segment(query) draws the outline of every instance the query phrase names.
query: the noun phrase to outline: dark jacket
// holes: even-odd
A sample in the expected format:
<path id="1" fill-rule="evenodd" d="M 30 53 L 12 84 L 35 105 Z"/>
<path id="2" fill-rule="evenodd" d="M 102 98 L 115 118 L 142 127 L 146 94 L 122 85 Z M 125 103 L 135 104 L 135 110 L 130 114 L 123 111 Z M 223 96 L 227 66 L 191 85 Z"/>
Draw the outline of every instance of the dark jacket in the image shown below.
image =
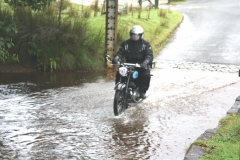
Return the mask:
<path id="1" fill-rule="evenodd" d="M 153 59 L 153 53 L 152 48 L 149 42 L 143 39 L 137 40 L 139 41 L 134 41 L 130 39 L 129 39 L 125 41 L 121 44 L 121 45 L 120 49 L 118 51 L 115 56 L 119 56 L 121 59 L 125 57 L 127 63 L 137 63 L 141 64 L 141 63 L 145 62 L 150 66 L 151 66 Z"/>

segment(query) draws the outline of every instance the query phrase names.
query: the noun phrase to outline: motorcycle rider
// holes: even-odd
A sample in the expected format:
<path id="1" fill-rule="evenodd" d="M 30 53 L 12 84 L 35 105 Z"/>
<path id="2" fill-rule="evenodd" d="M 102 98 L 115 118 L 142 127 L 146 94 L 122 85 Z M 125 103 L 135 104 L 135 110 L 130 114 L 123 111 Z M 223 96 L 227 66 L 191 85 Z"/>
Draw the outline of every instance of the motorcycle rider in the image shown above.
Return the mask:
<path id="1" fill-rule="evenodd" d="M 130 39 L 126 40 L 122 43 L 120 47 L 112 61 L 113 64 L 118 64 L 121 60 L 121 59 L 125 57 L 126 61 L 126 63 L 136 63 L 140 64 L 141 68 L 136 68 L 136 69 L 139 73 L 139 83 L 138 85 L 139 89 L 140 97 L 144 99 L 146 97 L 145 93 L 149 88 L 151 76 L 150 73 L 150 69 L 152 64 L 153 58 L 153 53 L 152 48 L 149 42 L 143 39 L 144 31 L 142 27 L 138 25 L 135 25 L 131 28 L 130 33 Z M 116 83 L 119 81 L 120 77 L 119 73 L 117 71 L 116 78 Z"/>

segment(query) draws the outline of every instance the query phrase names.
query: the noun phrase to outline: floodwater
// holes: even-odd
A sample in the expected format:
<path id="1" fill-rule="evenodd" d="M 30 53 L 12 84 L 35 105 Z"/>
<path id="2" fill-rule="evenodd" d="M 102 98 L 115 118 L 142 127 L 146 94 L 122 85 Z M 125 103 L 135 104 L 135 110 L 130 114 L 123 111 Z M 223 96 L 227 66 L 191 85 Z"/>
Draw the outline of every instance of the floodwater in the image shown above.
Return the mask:
<path id="1" fill-rule="evenodd" d="M 126 110 L 124 114 L 116 117 L 113 113 L 114 81 L 114 73 L 111 71 L 100 73 L 44 73 L 22 74 L 9 74 L 1 73 L 0 82 L 0 157 L 2 159 L 24 160 L 37 159 L 99 159 L 119 160 L 126 159 L 150 159 L 179 160 L 184 158 L 185 152 L 191 143 L 207 129 L 216 127 L 220 118 L 224 117 L 226 112 L 233 104 L 239 93 L 240 82 L 237 74 L 227 73 L 173 69 L 156 66 L 152 71 L 153 75 L 147 99 L 141 103 L 132 105 L 130 109 Z"/>
<path id="2" fill-rule="evenodd" d="M 218 69 L 214 71 L 206 70 L 210 65 L 214 66 L 217 64 L 210 64 L 205 67 L 199 67 L 205 70 L 194 70 L 195 62 L 188 66 L 188 62 L 183 64 L 185 69 L 164 68 L 158 63 L 162 58 L 156 58 L 156 68 L 152 69 L 153 75 L 150 88 L 147 94 L 148 97 L 141 103 L 133 105 L 121 115 L 116 117 L 113 113 L 114 81 L 114 73 L 110 71 L 99 73 L 46 73 L 16 74 L 0 73 L 0 159 L 15 160 L 57 160 L 61 159 L 78 160 L 82 159 L 93 160 L 143 160 L 147 159 L 154 160 L 182 160 L 190 144 L 194 141 L 207 129 L 215 128 L 220 120 L 232 106 L 239 95 L 240 81 L 237 73 L 228 73 L 228 69 Z M 177 46 L 181 46 L 186 43 L 182 41 L 172 42 Z M 236 67 L 229 65 L 227 68 L 235 67 L 231 70 L 235 71 Z M 170 50 L 169 55 L 175 53 Z M 186 29 L 191 32 L 193 28 Z M 193 10 L 194 13 L 200 13 Z M 227 11 L 233 11 L 231 8 Z M 194 45 L 189 45 L 194 48 Z M 177 52 L 176 48 L 172 47 Z"/>

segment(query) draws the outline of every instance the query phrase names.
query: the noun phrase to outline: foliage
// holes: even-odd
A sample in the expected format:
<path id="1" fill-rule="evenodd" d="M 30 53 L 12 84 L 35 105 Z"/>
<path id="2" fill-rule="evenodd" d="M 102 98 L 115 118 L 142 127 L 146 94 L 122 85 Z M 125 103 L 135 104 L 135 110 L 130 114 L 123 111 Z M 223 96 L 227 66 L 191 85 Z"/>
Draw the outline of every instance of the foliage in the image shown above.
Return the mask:
<path id="1" fill-rule="evenodd" d="M 17 33 L 16 25 L 11 16 L 11 13 L 9 9 L 5 7 L 4 9 L 1 4 L 0 7 L 0 34 L 0 62 L 6 63 L 4 62 L 18 61 L 18 56 L 15 54 L 14 54 L 11 56 L 8 51 L 8 50 L 12 48 L 13 44 L 12 42 L 12 38 L 13 34 Z"/>
<path id="2" fill-rule="evenodd" d="M 158 14 L 160 18 L 161 17 L 166 18 L 167 12 L 167 10 L 161 9 L 160 9 Z"/>
<path id="3" fill-rule="evenodd" d="M 47 5 L 50 5 L 51 1 L 52 0 L 4 0 L 5 3 L 7 3 L 14 8 L 21 7 L 27 7 L 27 6 L 31 7 L 32 10 L 37 11 L 43 10 Z"/>
<path id="4" fill-rule="evenodd" d="M 144 29 L 144 39 L 145 39 L 150 42 L 154 51 L 154 55 L 157 55 L 161 49 L 168 40 L 168 38 L 181 21 L 182 20 L 182 16 L 179 12 L 173 11 L 167 10 L 169 9 L 151 9 L 151 14 L 150 18 L 148 18 L 149 12 L 147 11 L 142 11 L 141 15 L 141 19 L 138 18 L 138 11 L 136 10 L 132 10 L 132 12 L 128 14 L 120 15 L 118 17 L 118 30 L 117 49 L 123 41 L 129 38 L 129 32 L 132 26 L 137 24 L 142 26 Z M 104 27 L 105 23 L 105 15 L 101 15 L 103 16 L 98 16 L 94 18 L 90 21 L 90 24 L 92 28 L 96 28 L 98 30 Z M 159 14 L 160 10 L 165 13 L 164 17 L 159 16 Z"/>
<path id="5" fill-rule="evenodd" d="M 105 33 L 106 15 L 102 15 L 94 17 L 93 7 L 72 4 L 64 0 L 52 3 L 43 10 L 36 12 L 32 11 L 32 7 L 17 7 L 8 14 L 10 18 L 15 20 L 18 31 L 17 35 L 11 35 L 12 41 L 15 45 L 11 50 L 7 49 L 11 55 L 15 55 L 12 53 L 18 53 L 12 59 L 18 58 L 21 64 L 35 66 L 37 69 L 47 71 L 66 71 L 89 70 L 99 70 L 104 68 Z M 140 20 L 137 16 L 138 11 L 131 10 L 137 14 L 134 15 L 126 14 L 119 16 L 118 33 L 118 47 L 122 42 L 122 41 L 129 38 L 129 31 L 132 26 L 136 24 L 142 25 L 145 31 L 144 39 L 151 41 L 155 56 L 160 50 L 162 45 L 162 41 L 166 40 L 170 33 L 176 26 L 180 22 L 182 17 L 180 13 L 166 11 L 165 17 L 158 17 L 159 10 L 155 9 L 151 9 L 150 11 L 142 11 Z M 159 24 L 165 21 L 169 23 L 164 23 L 164 28 Z M 97 7 L 95 2 L 95 11 Z"/>
<path id="6" fill-rule="evenodd" d="M 64 15 L 60 20 L 61 22 L 59 26 L 59 18 L 54 11 L 53 6 L 49 6 L 46 11 L 39 12 L 35 13 L 31 11 L 30 7 L 20 8 L 16 8 L 14 12 L 14 17 L 18 26 L 19 30 L 18 35 L 14 37 L 15 46 L 15 50 L 20 52 L 20 58 L 21 62 L 25 63 L 31 62 L 31 64 L 36 66 L 40 70 L 56 70 L 60 71 L 65 70 L 76 70 L 80 69 L 91 70 L 95 69 L 95 64 L 99 65 L 99 62 L 103 63 L 103 60 L 99 59 L 94 60 L 94 57 L 100 56 L 99 52 L 103 52 L 104 46 L 98 41 L 101 41 L 103 36 L 103 32 L 99 32 L 93 31 L 89 28 L 89 23 L 88 19 L 80 19 L 77 17 L 68 16 Z M 18 16 L 23 15 L 25 16 Z"/>
<path id="7" fill-rule="evenodd" d="M 97 12 L 99 12 L 99 8 L 98 5 L 99 1 L 97 0 L 95 0 L 93 5 L 91 7 L 94 12 L 94 17 L 98 16 L 97 15 Z"/>
<path id="8" fill-rule="evenodd" d="M 208 154 L 202 157 L 201 159 L 203 160 L 207 160 L 224 159 L 222 160 L 229 159 L 236 160 L 240 158 L 240 144 L 239 146 L 240 138 L 240 116 L 235 114 L 232 115 L 225 118 L 220 121 L 220 126 L 217 132 L 210 140 L 206 141 L 198 141 L 193 143 L 195 144 L 202 147 Z"/>
<path id="9" fill-rule="evenodd" d="M 91 12 L 92 12 L 91 8 L 86 8 L 83 12 L 83 13 L 82 17 L 85 18 L 90 18 L 91 16 Z"/>

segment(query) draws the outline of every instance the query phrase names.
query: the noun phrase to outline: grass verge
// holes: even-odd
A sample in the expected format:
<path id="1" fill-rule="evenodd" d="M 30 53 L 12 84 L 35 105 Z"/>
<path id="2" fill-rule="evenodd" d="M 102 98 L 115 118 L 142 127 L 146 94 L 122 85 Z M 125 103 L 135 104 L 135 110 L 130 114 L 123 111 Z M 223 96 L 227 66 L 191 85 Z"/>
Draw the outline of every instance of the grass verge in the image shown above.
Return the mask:
<path id="1" fill-rule="evenodd" d="M 149 11 L 142 11 L 141 16 L 141 18 L 138 18 L 138 12 L 128 12 L 130 13 L 124 15 L 118 16 L 118 48 L 122 41 L 128 39 L 129 37 L 129 32 L 132 26 L 137 24 L 142 26 L 144 29 L 144 39 L 150 42 L 152 46 L 154 53 L 156 56 L 159 52 L 164 46 L 164 45 L 169 39 L 176 28 L 181 22 L 183 17 L 181 13 L 167 9 L 152 9 Z M 91 26 L 97 30 L 104 30 L 105 26 L 105 19 L 106 15 L 102 15 L 95 17 L 91 18 L 90 23 Z"/>
<path id="2" fill-rule="evenodd" d="M 52 3 L 46 10 L 37 12 L 32 11 L 29 7 L 18 7 L 13 10 L 7 6 L 0 0 L 4 5 L 0 5 L 0 10 L 7 10 L 8 16 L 11 18 L 7 18 L 1 23 L 6 24 L 8 19 L 12 18 L 16 24 L 18 32 L 14 34 L 10 33 L 4 35 L 3 39 L 10 38 L 14 45 L 9 52 L 9 56 L 16 54 L 20 64 L 33 66 L 39 70 L 48 71 L 70 71 L 89 70 L 87 71 L 104 69 L 105 32 L 106 15 L 100 13 L 103 13 L 101 9 L 95 9 L 98 7 L 85 7 L 85 6 L 68 3 L 61 5 L 58 3 Z M 129 38 L 129 31 L 133 25 L 141 25 L 145 30 L 144 38 L 151 43 L 155 56 L 159 53 L 164 46 L 175 29 L 181 22 L 183 17 L 181 13 L 167 9 L 149 9 L 143 7 L 141 12 L 139 12 L 139 8 L 134 8 L 127 13 L 122 14 L 118 16 L 118 48 L 123 41 Z M 0 12 L 0 15 L 7 17 L 5 13 Z M 0 56 L 5 54 L 0 54 Z"/>
<path id="3" fill-rule="evenodd" d="M 207 152 L 208 154 L 202 157 L 201 156 L 201 160 L 239 160 L 240 158 L 240 116 L 235 113 L 230 116 L 227 117 L 220 120 L 220 124 L 217 132 L 210 140 L 206 141 L 198 141 L 194 142 L 194 144 L 199 146 Z"/>

